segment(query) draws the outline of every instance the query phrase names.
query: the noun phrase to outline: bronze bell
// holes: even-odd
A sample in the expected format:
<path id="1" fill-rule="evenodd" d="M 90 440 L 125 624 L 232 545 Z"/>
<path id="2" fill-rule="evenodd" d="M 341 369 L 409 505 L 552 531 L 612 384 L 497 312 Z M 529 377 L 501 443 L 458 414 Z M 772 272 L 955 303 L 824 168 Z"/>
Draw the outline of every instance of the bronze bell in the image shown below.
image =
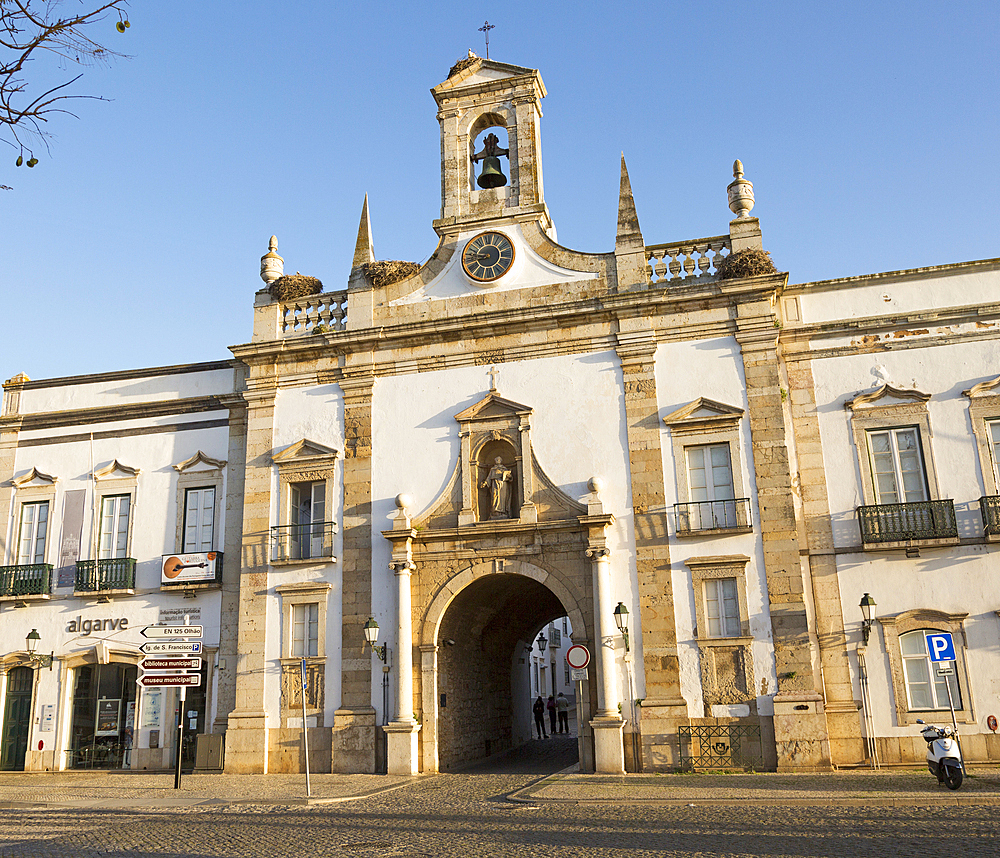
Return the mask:
<path id="1" fill-rule="evenodd" d="M 487 156 L 483 158 L 483 165 L 482 170 L 477 180 L 477 184 L 482 188 L 493 188 L 502 187 L 507 184 L 507 178 L 502 172 L 499 158 L 495 156 Z"/>

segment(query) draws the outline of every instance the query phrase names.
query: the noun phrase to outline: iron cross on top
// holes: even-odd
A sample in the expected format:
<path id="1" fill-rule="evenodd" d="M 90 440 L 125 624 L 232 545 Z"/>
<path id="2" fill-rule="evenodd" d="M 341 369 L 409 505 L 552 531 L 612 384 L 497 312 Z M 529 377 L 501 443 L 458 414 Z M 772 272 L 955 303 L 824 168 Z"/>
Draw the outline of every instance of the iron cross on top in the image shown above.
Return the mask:
<path id="1" fill-rule="evenodd" d="M 482 27 L 479 28 L 479 31 L 485 33 L 486 49 L 486 59 L 490 58 L 489 57 L 489 31 L 495 28 L 495 25 L 491 25 L 487 20 Z"/>

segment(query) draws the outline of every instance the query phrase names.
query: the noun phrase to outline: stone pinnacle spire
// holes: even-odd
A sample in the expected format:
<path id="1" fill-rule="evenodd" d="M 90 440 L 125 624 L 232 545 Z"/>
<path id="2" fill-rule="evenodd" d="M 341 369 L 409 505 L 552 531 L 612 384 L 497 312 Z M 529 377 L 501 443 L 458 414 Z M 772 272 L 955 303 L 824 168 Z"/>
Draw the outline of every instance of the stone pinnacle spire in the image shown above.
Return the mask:
<path id="1" fill-rule="evenodd" d="M 620 193 L 616 242 L 616 249 L 644 249 L 644 243 L 639 224 L 632 190 L 624 156 L 622 152 L 621 163 Z"/>
<path id="2" fill-rule="evenodd" d="M 357 268 L 365 264 L 375 261 L 375 257 L 371 235 L 371 229 L 367 193 L 364 200 L 352 265 L 352 268 Z"/>

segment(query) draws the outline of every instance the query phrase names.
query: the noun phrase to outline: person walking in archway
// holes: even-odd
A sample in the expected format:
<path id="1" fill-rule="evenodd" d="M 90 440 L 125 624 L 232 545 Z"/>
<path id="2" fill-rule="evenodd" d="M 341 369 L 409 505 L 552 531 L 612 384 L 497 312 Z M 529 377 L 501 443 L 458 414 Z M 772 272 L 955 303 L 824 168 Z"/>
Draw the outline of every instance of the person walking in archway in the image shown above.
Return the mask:
<path id="1" fill-rule="evenodd" d="M 548 738 L 545 728 L 545 721 L 546 705 L 541 695 L 539 695 L 536 700 L 532 708 L 533 713 L 538 736 L 539 739 Z"/>
<path id="2" fill-rule="evenodd" d="M 557 710 L 555 698 L 553 695 L 549 695 L 547 701 L 546 706 L 549 718 L 549 730 L 552 735 L 555 735 L 557 730 Z"/>
<path id="3" fill-rule="evenodd" d="M 569 734 L 568 717 L 569 702 L 562 692 L 560 692 L 555 702 L 558 715 L 559 732 Z"/>

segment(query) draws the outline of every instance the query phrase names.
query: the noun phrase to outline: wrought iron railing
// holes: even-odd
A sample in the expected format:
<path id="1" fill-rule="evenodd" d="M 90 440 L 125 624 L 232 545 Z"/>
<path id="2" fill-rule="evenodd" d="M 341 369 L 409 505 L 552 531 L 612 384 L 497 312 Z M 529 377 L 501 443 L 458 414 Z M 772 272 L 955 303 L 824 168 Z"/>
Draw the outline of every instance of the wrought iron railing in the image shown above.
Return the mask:
<path id="1" fill-rule="evenodd" d="M 559 629 L 553 628 L 551 629 L 549 645 L 552 649 L 557 649 L 561 647 L 561 633 Z"/>
<path id="2" fill-rule="evenodd" d="M 333 554 L 336 522 L 315 522 L 310 524 L 271 526 L 272 560 L 277 561 L 331 558 Z"/>
<path id="3" fill-rule="evenodd" d="M 863 544 L 951 538 L 959 537 L 953 500 L 949 500 L 858 506 L 857 514 Z"/>
<path id="4" fill-rule="evenodd" d="M 51 578 L 53 566 L 49 564 L 31 564 L 25 565 L 0 566 L 0 596 L 20 596 L 49 594 L 51 587 Z"/>
<path id="5" fill-rule="evenodd" d="M 746 498 L 693 502 L 674 504 L 674 510 L 677 534 L 683 534 L 700 531 L 740 528 L 744 529 L 752 527 L 750 500 Z"/>
<path id="6" fill-rule="evenodd" d="M 74 592 L 96 592 L 112 590 L 134 590 L 136 561 L 133 557 L 97 560 L 77 561 Z"/>
<path id="7" fill-rule="evenodd" d="M 679 727 L 680 757 L 682 767 L 690 769 L 725 769 L 729 768 L 758 769 L 763 767 L 763 751 L 760 726 L 749 724 L 729 724 L 725 725 L 692 725 Z"/>
<path id="8" fill-rule="evenodd" d="M 984 527 L 985 534 L 991 536 L 1000 536 L 1000 496 L 985 496 L 980 498 L 980 505 Z"/>

